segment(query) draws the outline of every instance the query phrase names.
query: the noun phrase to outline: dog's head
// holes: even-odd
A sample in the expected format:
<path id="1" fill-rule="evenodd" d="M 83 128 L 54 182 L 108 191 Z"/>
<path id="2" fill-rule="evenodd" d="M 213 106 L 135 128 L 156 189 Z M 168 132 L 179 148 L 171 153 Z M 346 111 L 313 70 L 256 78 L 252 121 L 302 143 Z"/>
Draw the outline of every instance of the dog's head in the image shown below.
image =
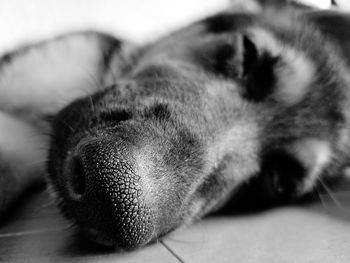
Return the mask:
<path id="1" fill-rule="evenodd" d="M 55 119 L 48 166 L 51 182 L 64 212 L 86 232 L 99 242 L 127 249 L 140 247 L 182 225 L 192 221 L 217 208 L 227 201 L 241 184 L 254 177 L 263 178 L 262 182 L 267 195 L 274 197 L 284 197 L 298 196 L 310 190 L 315 184 L 317 178 L 328 164 L 340 140 L 344 118 L 342 109 L 344 80 L 341 75 L 343 69 L 331 47 L 313 26 L 304 28 L 306 22 L 292 15 L 285 17 L 275 14 L 274 18 L 264 15 L 221 14 L 204 20 L 146 47 L 141 51 L 123 80 L 118 78 L 107 88 L 93 95 L 76 101 L 61 111 Z"/>

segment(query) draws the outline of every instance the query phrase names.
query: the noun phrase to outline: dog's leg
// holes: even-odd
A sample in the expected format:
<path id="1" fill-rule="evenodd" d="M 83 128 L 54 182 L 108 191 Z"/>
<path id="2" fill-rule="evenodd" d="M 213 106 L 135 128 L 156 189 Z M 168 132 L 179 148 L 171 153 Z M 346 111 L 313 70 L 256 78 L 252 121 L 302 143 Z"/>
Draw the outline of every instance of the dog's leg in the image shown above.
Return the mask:
<path id="1" fill-rule="evenodd" d="M 19 49 L 0 58 L 0 196 L 0 218 L 7 207 L 22 191 L 38 181 L 43 180 L 44 171 L 50 131 L 48 117 L 55 114 L 62 108 L 75 99 L 96 92 L 102 85 L 104 73 L 109 67 L 112 55 L 123 52 L 125 45 L 118 40 L 107 35 L 90 32 L 85 32 L 66 35 L 49 41 Z"/>

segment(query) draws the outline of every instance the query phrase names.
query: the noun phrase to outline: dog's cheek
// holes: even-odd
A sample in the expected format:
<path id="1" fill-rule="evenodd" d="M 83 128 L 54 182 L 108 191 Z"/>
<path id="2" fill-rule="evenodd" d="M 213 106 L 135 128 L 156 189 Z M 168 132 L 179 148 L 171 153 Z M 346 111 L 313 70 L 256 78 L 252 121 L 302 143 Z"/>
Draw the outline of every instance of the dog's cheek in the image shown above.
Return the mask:
<path id="1" fill-rule="evenodd" d="M 194 188 L 193 193 L 188 199 L 185 217 L 185 223 L 190 223 L 207 214 L 212 213 L 227 207 L 230 209 L 231 203 L 234 200 L 237 193 L 246 182 L 256 175 L 259 168 L 259 160 L 256 154 L 257 147 L 249 147 L 252 148 L 249 153 L 243 151 L 231 152 L 224 155 L 220 161 L 211 168 L 209 174 L 204 174 L 200 183 L 192 185 Z M 245 145 L 249 148 L 247 141 Z M 255 199 L 255 194 L 251 197 Z"/>
<path id="2" fill-rule="evenodd" d="M 227 165 L 224 160 L 212 173 L 206 176 L 203 181 L 199 184 L 194 186 L 196 189 L 192 195 L 189 199 L 186 210 L 184 215 L 185 221 L 184 219 L 185 224 L 189 224 L 208 213 L 216 210 L 220 208 L 227 201 L 229 197 L 229 193 L 231 189 L 235 184 L 234 180 L 226 180 L 225 171 Z"/>

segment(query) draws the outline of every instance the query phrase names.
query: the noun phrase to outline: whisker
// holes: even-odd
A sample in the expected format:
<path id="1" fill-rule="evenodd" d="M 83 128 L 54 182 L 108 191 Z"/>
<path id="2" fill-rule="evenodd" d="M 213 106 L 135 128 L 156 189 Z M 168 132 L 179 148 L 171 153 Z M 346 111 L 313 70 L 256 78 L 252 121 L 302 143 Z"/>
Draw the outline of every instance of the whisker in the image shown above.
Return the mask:
<path id="1" fill-rule="evenodd" d="M 92 96 L 89 96 L 90 106 L 91 104 L 91 109 L 94 114 L 95 110 L 95 109 L 93 101 Z"/>
<path id="2" fill-rule="evenodd" d="M 47 162 L 46 158 L 45 160 L 41 160 L 29 163 L 29 166 L 34 166 L 40 164 L 45 164 Z"/>
<path id="3" fill-rule="evenodd" d="M 76 223 L 72 221 L 69 221 L 69 224 L 67 228 L 69 230 L 75 230 L 76 226 Z"/>
<path id="4" fill-rule="evenodd" d="M 51 206 L 55 205 L 55 200 L 51 199 L 51 200 L 36 208 L 35 210 L 36 212 Z"/>
<path id="5" fill-rule="evenodd" d="M 323 197 L 322 196 L 322 195 L 319 190 L 320 189 L 316 188 L 316 191 L 320 201 L 322 205 L 326 210 L 327 208 L 327 206 L 325 201 Z"/>
<path id="6" fill-rule="evenodd" d="M 86 80 L 88 83 L 97 88 L 97 90 L 102 90 L 103 88 L 101 81 L 102 80 L 100 80 L 83 65 L 80 65 L 81 69 L 82 71 L 83 69 L 83 72 L 87 74 L 88 78 Z"/>
<path id="7" fill-rule="evenodd" d="M 159 243 L 159 239 L 157 233 L 155 233 L 156 244 L 158 245 Z"/>
<path id="8" fill-rule="evenodd" d="M 338 199 L 335 196 L 332 192 L 331 190 L 320 176 L 319 179 L 320 184 L 323 188 L 334 203 L 338 207 L 345 210 L 345 209 Z"/>
<path id="9" fill-rule="evenodd" d="M 71 132 L 75 133 L 75 129 L 70 125 L 61 119 L 58 119 L 59 121 L 60 122 L 70 129 L 71 131 Z"/>

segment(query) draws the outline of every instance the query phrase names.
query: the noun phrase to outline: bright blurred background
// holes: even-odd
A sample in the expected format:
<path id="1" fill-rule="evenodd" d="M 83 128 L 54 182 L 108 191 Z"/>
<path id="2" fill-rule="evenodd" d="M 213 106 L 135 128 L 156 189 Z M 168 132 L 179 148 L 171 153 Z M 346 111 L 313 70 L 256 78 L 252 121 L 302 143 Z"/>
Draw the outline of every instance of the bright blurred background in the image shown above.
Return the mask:
<path id="1" fill-rule="evenodd" d="M 115 32 L 121 36 L 137 42 L 148 40 L 165 33 L 172 29 L 188 23 L 210 13 L 214 13 L 224 8 L 228 4 L 229 0 L 140 0 L 0 0 L 0 52 L 9 48 L 14 44 L 45 38 L 53 34 L 61 33 L 72 30 L 87 29 L 87 28 L 100 29 L 110 32 Z"/>
<path id="2" fill-rule="evenodd" d="M 23 43 L 35 41 L 68 31 L 91 28 L 96 29 L 101 29 L 108 32 L 116 33 L 121 36 L 133 41 L 139 42 L 152 39 L 167 32 L 172 29 L 179 27 L 209 14 L 214 13 L 225 8 L 231 0 L 113 0 L 0 0 L 0 52 L 3 52 Z M 332 0 L 302 0 L 300 1 L 317 6 L 321 8 L 328 8 Z M 350 7 L 350 0 L 337 0 L 337 3 L 345 7 Z"/>

